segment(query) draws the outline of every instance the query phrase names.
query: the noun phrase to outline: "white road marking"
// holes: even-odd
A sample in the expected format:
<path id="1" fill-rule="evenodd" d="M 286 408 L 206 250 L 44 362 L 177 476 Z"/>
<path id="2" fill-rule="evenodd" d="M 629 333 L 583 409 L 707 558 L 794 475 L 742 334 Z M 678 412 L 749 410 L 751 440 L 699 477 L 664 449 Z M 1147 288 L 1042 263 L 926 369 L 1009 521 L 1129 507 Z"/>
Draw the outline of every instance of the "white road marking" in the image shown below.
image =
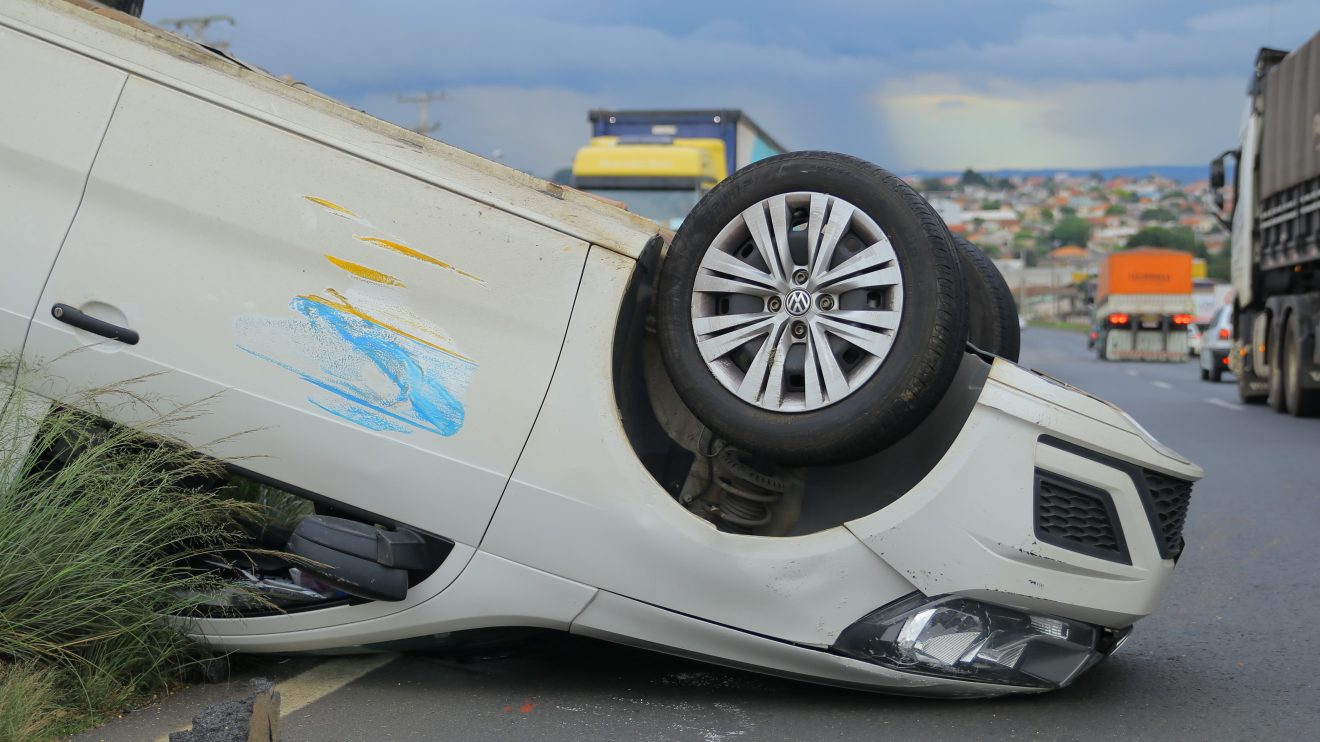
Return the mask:
<path id="1" fill-rule="evenodd" d="M 1243 405 L 1225 401 L 1217 398 L 1208 398 L 1203 401 L 1209 404 L 1236 411 L 1241 411 L 1245 408 Z"/>
<path id="2" fill-rule="evenodd" d="M 317 665 L 289 679 L 275 683 L 274 687 L 280 694 L 280 716 L 287 716 L 342 688 L 350 683 L 398 658 L 396 653 L 354 656 L 332 659 Z M 168 742 L 168 734 L 157 738 L 155 742 Z M 185 727 L 174 731 L 182 731 L 191 727 Z"/>
<path id="3" fill-rule="evenodd" d="M 1158 388 L 1165 389 L 1173 389 L 1172 385 L 1167 382 L 1161 381 L 1151 381 L 1152 385 Z"/>
<path id="4" fill-rule="evenodd" d="M 1138 371 L 1133 369 L 1129 369 L 1126 373 L 1130 376 L 1138 376 Z"/>

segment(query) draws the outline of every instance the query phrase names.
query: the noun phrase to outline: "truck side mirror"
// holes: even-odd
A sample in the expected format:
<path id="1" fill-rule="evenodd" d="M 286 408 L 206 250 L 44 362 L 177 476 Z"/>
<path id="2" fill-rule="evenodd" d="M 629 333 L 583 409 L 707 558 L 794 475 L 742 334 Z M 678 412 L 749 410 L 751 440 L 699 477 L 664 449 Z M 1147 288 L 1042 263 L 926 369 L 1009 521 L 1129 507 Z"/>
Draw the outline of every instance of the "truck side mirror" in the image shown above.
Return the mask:
<path id="1" fill-rule="evenodd" d="M 1221 156 L 1210 163 L 1210 187 L 1216 191 L 1223 188 L 1225 184 L 1225 172 L 1223 156 Z M 1216 194 L 1216 202 L 1222 207 L 1222 197 Z"/>

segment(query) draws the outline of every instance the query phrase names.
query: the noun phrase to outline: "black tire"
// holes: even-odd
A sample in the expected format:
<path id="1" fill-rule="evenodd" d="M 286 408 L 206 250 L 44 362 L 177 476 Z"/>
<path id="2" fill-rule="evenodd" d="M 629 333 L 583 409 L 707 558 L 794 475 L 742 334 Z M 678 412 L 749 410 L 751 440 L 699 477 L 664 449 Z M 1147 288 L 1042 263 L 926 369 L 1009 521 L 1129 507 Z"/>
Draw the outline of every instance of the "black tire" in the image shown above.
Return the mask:
<path id="1" fill-rule="evenodd" d="M 722 182 L 699 202 L 678 230 L 661 270 L 657 298 L 657 329 L 662 360 L 679 395 L 699 420 L 737 447 L 784 464 L 822 464 L 857 459 L 895 443 L 925 419 L 949 387 L 962 356 L 967 338 L 966 292 L 957 254 L 946 227 L 928 203 L 896 176 L 868 162 L 840 154 L 817 152 L 797 152 L 761 160 Z M 797 412 L 773 411 L 741 399 L 723 385 L 699 353 L 693 321 L 693 288 L 704 256 L 722 230 L 748 208 L 776 195 L 808 191 L 846 200 L 886 232 L 900 270 L 904 312 L 881 364 L 845 396 L 824 406 Z"/>
<path id="2" fill-rule="evenodd" d="M 1200 377 L 1201 381 L 1208 381 L 1210 376 L 1209 371 L 1204 368 L 1200 368 Z"/>
<path id="3" fill-rule="evenodd" d="M 968 341 L 980 349 L 1014 362 L 1019 360 L 1021 338 L 1016 306 L 1010 289 L 1002 275 L 984 252 L 960 235 L 952 235 L 957 248 L 968 297 Z"/>
<path id="4" fill-rule="evenodd" d="M 1213 369 L 1208 372 L 1210 381 L 1214 383 L 1221 383 L 1223 371 L 1219 365 L 1215 364 Z"/>
<path id="5" fill-rule="evenodd" d="M 1295 417 L 1310 417 L 1320 413 L 1320 391 L 1302 388 L 1301 383 L 1303 353 L 1299 345 L 1299 332 L 1297 315 L 1292 313 L 1287 320 L 1284 331 L 1283 362 L 1279 369 L 1283 375 L 1284 394 L 1288 411 Z"/>
<path id="6" fill-rule="evenodd" d="M 1283 333 L 1277 333 L 1281 339 L 1279 343 L 1272 342 L 1275 335 L 1273 322 L 1272 321 L 1267 336 L 1269 340 L 1266 351 L 1269 358 L 1269 389 L 1266 401 L 1268 406 L 1277 413 L 1286 413 L 1288 409 L 1286 396 L 1284 388 L 1284 376 L 1282 344 Z M 1276 317 L 1274 321 L 1280 321 Z"/>

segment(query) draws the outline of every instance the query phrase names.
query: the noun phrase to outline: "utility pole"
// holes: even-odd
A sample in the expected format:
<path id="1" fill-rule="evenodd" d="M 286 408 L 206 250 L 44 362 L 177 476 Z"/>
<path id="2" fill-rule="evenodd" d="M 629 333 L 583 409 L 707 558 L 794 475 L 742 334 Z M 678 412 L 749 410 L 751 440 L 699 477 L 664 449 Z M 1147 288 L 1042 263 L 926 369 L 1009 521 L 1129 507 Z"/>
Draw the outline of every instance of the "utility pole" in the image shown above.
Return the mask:
<path id="1" fill-rule="evenodd" d="M 222 51 L 227 51 L 230 42 L 224 41 L 209 41 L 205 39 L 205 31 L 211 24 L 226 23 L 231 26 L 236 26 L 236 21 L 229 15 L 210 15 L 209 16 L 189 17 L 174 19 L 164 19 L 159 22 L 161 26 L 168 27 L 181 34 L 198 42 Z"/>
<path id="2" fill-rule="evenodd" d="M 445 91 L 431 92 L 416 95 L 400 95 L 396 97 L 399 102 L 419 104 L 419 125 L 412 130 L 423 135 L 428 135 L 440 128 L 440 122 L 430 123 L 429 118 L 429 103 L 446 100 L 446 95 Z"/>

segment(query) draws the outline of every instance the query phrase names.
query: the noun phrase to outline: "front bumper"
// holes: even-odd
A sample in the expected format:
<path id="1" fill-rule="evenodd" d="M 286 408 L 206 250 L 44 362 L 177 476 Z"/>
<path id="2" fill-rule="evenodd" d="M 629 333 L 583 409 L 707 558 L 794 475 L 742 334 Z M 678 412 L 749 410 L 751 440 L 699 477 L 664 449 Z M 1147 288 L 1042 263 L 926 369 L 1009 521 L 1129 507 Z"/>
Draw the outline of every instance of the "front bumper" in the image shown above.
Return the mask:
<path id="1" fill-rule="evenodd" d="M 925 595 L 958 595 L 1116 629 L 1125 628 L 1152 612 L 1165 589 L 1181 543 L 1181 521 L 1188 500 L 1184 496 L 1168 513 L 1164 487 L 1189 484 L 1202 476 L 1201 469 L 1157 442 L 1127 415 L 1106 402 L 1002 360 L 996 360 L 974 412 L 938 467 L 904 497 L 885 509 L 847 524 L 850 530 Z M 1064 498 L 1062 520 L 1053 520 L 1050 499 Z M 1068 521 L 1072 509 L 1080 511 L 1080 524 Z"/>

